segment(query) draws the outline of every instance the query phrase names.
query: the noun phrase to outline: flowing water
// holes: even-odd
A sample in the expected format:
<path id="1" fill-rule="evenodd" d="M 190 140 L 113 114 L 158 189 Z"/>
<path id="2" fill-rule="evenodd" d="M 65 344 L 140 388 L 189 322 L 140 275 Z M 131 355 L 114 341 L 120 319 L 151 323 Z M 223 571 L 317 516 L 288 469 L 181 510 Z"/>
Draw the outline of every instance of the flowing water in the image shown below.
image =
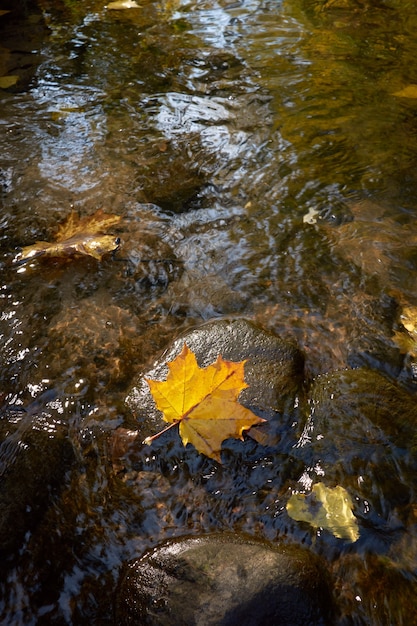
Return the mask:
<path id="1" fill-rule="evenodd" d="M 24 448 L 24 436 L 37 413 L 56 429 L 65 424 L 75 455 L 34 527 L 29 527 L 1 582 L 0 612 L 2 624 L 112 624 L 109 597 L 122 563 L 167 536 L 235 527 L 274 540 L 282 533 L 279 490 L 284 483 L 269 457 L 248 460 L 241 470 L 242 501 L 214 496 L 230 485 L 226 475 L 201 461 L 201 483 L 191 485 L 185 465 L 144 456 L 124 483 L 114 478 L 106 435 L 120 426 L 136 427 L 123 402 L 133 380 L 179 333 L 211 318 L 239 315 L 252 319 L 282 336 L 295 338 L 306 355 L 306 378 L 339 368 L 368 365 L 397 378 L 414 393 L 414 352 L 404 358 L 395 341 L 395 332 L 404 333 L 402 311 L 409 311 L 408 326 L 415 320 L 417 252 L 417 43 L 417 10 L 414 3 L 397 0 L 141 0 L 139 9 L 111 10 L 103 0 L 40 0 L 0 16 L 0 74 L 20 78 L 0 93 L 1 274 L 0 362 L 3 444 L 2 474 L 12 470 Z M 408 530 L 401 539 L 401 576 L 390 578 L 379 606 L 363 608 L 354 581 L 366 590 L 377 581 L 380 563 L 348 551 L 356 578 L 343 580 L 344 565 L 338 565 L 340 592 L 349 608 L 346 624 L 390 624 L 383 607 L 394 592 L 390 613 L 415 594 L 417 536 Z M 120 240 L 119 250 L 102 258 L 40 259 L 24 264 L 13 263 L 20 249 L 40 241 L 53 241 L 58 227 L 73 211 L 84 218 L 100 208 L 123 219 L 108 231 Z M 337 562 L 336 547 L 327 544 L 315 547 L 331 562 Z M 393 527 L 380 530 L 379 544 L 389 544 Z M 360 564 L 366 561 L 364 569 L 377 573 L 364 584 Z"/>

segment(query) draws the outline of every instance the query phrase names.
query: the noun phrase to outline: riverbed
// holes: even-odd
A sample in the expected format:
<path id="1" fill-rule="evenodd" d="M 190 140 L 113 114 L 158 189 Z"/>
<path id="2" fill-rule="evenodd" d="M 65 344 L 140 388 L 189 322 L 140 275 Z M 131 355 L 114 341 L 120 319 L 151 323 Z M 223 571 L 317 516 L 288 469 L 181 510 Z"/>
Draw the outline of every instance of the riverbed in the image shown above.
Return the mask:
<path id="1" fill-rule="evenodd" d="M 2 438 L 13 437 L 14 452 L 2 460 L 1 475 L 10 476 L 25 446 L 25 435 L 37 418 L 38 430 L 61 433 L 64 441 L 59 475 L 8 551 L 0 587 L 0 621 L 5 624 L 112 624 L 110 591 L 116 584 L 121 565 L 167 537 L 235 528 L 274 542 L 287 532 L 281 521 L 280 483 L 274 484 L 277 471 L 269 455 L 253 458 L 243 471 L 240 503 L 227 496 L 214 506 L 206 492 L 229 484 L 214 468 L 191 493 L 189 478 L 180 463 L 144 452 L 127 482 L 117 477 L 126 470 L 111 442 L 118 429 L 135 430 L 135 420 L 124 401 L 133 383 L 178 335 L 211 319 L 244 317 L 297 344 L 305 355 L 305 382 L 330 371 L 368 366 L 397 382 L 413 396 L 416 392 L 417 146 L 417 10 L 411 2 L 360 0 L 141 0 L 138 8 L 114 9 L 104 0 L 41 0 L 0 15 L 0 188 L 1 302 L 0 389 Z M 295 528 L 289 539 L 307 543 L 334 565 L 343 552 L 378 574 L 387 545 L 400 545 L 402 556 L 386 595 L 391 617 L 402 602 L 413 604 L 416 572 L 415 503 L 409 502 L 409 517 L 380 527 L 375 545 L 356 551 L 313 539 Z M 107 231 L 117 240 L 117 249 L 99 259 L 83 255 L 64 255 L 19 263 L 19 251 L 40 241 L 54 242 L 60 227 L 72 214 L 84 219 L 100 209 L 121 219 Z M 353 596 L 350 617 L 339 624 L 390 624 L 382 607 L 363 610 L 353 593 L 360 574 L 339 593 Z M 415 474 L 411 472 L 403 478 L 414 494 Z M 380 479 L 388 491 L 389 476 Z"/>

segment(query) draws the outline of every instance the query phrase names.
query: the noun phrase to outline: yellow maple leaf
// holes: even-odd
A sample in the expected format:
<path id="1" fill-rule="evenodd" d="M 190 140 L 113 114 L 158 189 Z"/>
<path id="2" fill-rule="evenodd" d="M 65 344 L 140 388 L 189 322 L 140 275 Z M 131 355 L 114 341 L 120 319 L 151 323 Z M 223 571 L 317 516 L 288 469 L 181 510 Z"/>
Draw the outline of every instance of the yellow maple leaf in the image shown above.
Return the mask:
<path id="1" fill-rule="evenodd" d="M 163 414 L 163 419 L 171 425 L 162 431 L 163 432 L 179 423 L 179 432 L 184 445 L 193 444 L 198 451 L 221 463 L 220 453 L 222 442 L 229 437 L 243 439 L 243 431 L 265 421 L 237 402 L 240 392 L 248 386 L 244 379 L 244 361 L 239 362 L 225 361 L 220 354 L 215 362 L 205 368 L 199 368 L 194 354 L 185 343 L 182 352 L 172 361 L 167 363 L 169 370 L 166 382 L 146 379 L 157 407 Z M 147 438 L 144 443 L 149 443 L 162 433 Z"/>
<path id="2" fill-rule="evenodd" d="M 117 237 L 100 233 L 119 222 L 121 217 L 117 215 L 106 214 L 101 208 L 92 215 L 81 218 L 73 211 L 59 227 L 54 242 L 39 241 L 32 245 L 24 247 L 14 260 L 17 263 L 21 264 L 39 257 L 58 257 L 89 256 L 101 260 L 104 255 L 117 249 L 119 242 Z"/>

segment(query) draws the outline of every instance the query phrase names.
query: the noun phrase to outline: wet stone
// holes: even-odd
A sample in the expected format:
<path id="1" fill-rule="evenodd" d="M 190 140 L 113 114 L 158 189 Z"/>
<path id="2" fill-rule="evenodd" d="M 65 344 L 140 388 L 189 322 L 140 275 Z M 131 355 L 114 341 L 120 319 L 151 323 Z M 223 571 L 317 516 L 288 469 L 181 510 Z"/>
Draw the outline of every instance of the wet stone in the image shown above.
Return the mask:
<path id="1" fill-rule="evenodd" d="M 167 362 L 173 361 L 181 351 L 185 343 L 195 353 L 199 367 L 205 367 L 216 361 L 219 354 L 226 360 L 235 361 L 247 360 L 245 367 L 245 380 L 249 386 L 239 395 L 239 402 L 258 414 L 273 421 L 277 414 L 283 415 L 293 410 L 295 397 L 299 392 L 303 377 L 304 357 L 295 344 L 282 339 L 245 319 L 220 319 L 209 322 L 187 332 L 176 340 L 146 374 L 140 376 L 126 398 L 126 403 L 139 421 L 140 435 L 144 437 L 151 435 L 166 424 L 162 419 L 162 415 L 156 408 L 145 379 L 165 380 L 168 373 Z"/>
<path id="2" fill-rule="evenodd" d="M 205 182 L 199 173 L 193 170 L 193 167 L 188 162 L 181 159 L 176 155 L 172 155 L 168 144 L 167 152 L 159 155 L 154 167 L 149 173 L 148 177 L 142 180 L 142 190 L 145 201 L 154 203 L 163 209 L 176 212 L 181 212 L 187 204 L 196 194 L 201 189 Z"/>
<path id="3" fill-rule="evenodd" d="M 25 91 L 30 85 L 35 75 L 39 63 L 43 60 L 40 51 L 47 33 L 47 28 L 37 2 L 32 0 L 27 0 L 23 2 L 15 2 L 11 0 L 2 0 L 1 5 L 0 38 L 1 42 L 0 59 L 0 76 L 4 79 L 8 77 L 17 79 L 16 82 L 11 81 L 9 88 L 6 83 L 1 85 L 2 89 L 8 89 L 13 92 Z"/>
<path id="4" fill-rule="evenodd" d="M 181 279 L 171 284 L 165 295 L 164 301 L 174 315 L 185 314 L 191 314 L 198 319 L 208 320 L 223 315 L 233 315 L 243 311 L 247 303 L 247 299 L 241 292 L 234 290 L 216 273 L 204 274 L 197 271 L 189 271 L 181 275 Z"/>
<path id="5" fill-rule="evenodd" d="M 417 419 L 417 408 L 414 396 L 386 376 L 367 368 L 360 369 L 337 371 L 317 377 L 309 390 L 310 412 L 297 448 L 305 463 L 308 476 L 304 475 L 302 481 L 320 482 L 326 476 L 326 484 L 333 485 L 341 484 L 348 489 L 355 503 L 354 513 L 363 522 L 361 532 L 364 537 L 376 529 L 397 528 L 398 516 L 402 518 L 407 513 L 409 504 L 416 498 L 415 481 L 417 441 L 415 431 Z"/>
<path id="6" fill-rule="evenodd" d="M 33 532 L 62 486 L 65 475 L 74 460 L 74 453 L 67 427 L 53 411 L 41 410 L 35 414 L 29 408 L 25 413 L 3 415 L 0 425 L 0 507 L 0 556 L 4 558 L 3 565 L 5 565 L 7 557 L 13 554 L 21 545 L 26 534 Z"/>
<path id="7" fill-rule="evenodd" d="M 355 433 L 354 427 L 356 422 L 362 422 L 363 427 L 371 431 L 372 426 L 380 431 L 381 437 L 386 436 L 397 446 L 408 448 L 416 444 L 415 428 L 417 421 L 417 408 L 414 396 L 394 381 L 376 371 L 364 367 L 356 369 L 337 371 L 317 377 L 310 390 L 309 394 L 314 411 L 312 418 L 317 429 L 324 433 L 333 427 L 337 423 L 341 426 L 350 424 L 349 435 L 351 439 Z M 346 437 L 340 428 L 341 437 L 346 445 Z M 337 439 L 333 439 L 333 444 L 337 444 Z"/>
<path id="8" fill-rule="evenodd" d="M 122 574 L 116 601 L 116 623 L 122 626 L 137 624 L 145 626 L 275 626 L 318 626 L 332 623 L 332 601 L 327 572 L 318 557 L 305 548 L 293 545 L 271 545 L 244 536 L 225 533 L 168 541 L 138 559 L 128 563 Z"/>

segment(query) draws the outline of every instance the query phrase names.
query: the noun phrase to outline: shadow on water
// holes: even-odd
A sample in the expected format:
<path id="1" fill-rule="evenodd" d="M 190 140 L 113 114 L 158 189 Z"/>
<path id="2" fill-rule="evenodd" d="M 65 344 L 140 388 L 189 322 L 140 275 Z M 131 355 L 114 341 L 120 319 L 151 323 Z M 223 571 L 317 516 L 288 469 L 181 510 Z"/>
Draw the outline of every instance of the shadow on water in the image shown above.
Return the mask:
<path id="1" fill-rule="evenodd" d="M 133 381 L 179 333 L 212 318 L 242 315 L 299 344 L 306 356 L 306 385 L 325 373 L 364 366 L 387 375 L 415 395 L 417 230 L 416 226 L 417 12 L 411 2 L 350 0 L 143 1 L 139 9 L 109 10 L 103 0 L 42 0 L 18 3 L 0 1 L 0 216 L 1 274 L 0 416 L 1 543 L 0 621 L 5 624 L 112 624 L 112 597 L 122 563 L 169 536 L 228 529 L 304 543 L 325 557 L 335 578 L 340 607 L 340 625 L 412 623 L 416 616 L 415 460 L 413 451 L 384 439 L 385 423 L 377 431 L 338 413 L 342 433 L 353 431 L 347 447 L 331 429 L 318 458 L 292 441 L 287 446 L 264 448 L 252 441 L 226 445 L 224 467 L 180 445 L 173 434 L 149 449 L 134 445 L 136 422 L 123 402 Z M 290 488 L 321 473 L 355 491 L 360 476 L 372 477 L 369 500 L 355 503 L 364 535 L 353 545 L 293 522 L 284 511 Z M 118 253 L 102 258 L 41 259 L 17 266 L 12 262 L 21 247 L 53 240 L 59 225 L 74 211 L 84 217 L 100 208 L 122 217 L 110 233 L 122 240 Z M 321 437 L 324 426 L 307 408 L 296 418 Z M 121 450 L 115 450 L 112 432 L 124 427 Z"/>

